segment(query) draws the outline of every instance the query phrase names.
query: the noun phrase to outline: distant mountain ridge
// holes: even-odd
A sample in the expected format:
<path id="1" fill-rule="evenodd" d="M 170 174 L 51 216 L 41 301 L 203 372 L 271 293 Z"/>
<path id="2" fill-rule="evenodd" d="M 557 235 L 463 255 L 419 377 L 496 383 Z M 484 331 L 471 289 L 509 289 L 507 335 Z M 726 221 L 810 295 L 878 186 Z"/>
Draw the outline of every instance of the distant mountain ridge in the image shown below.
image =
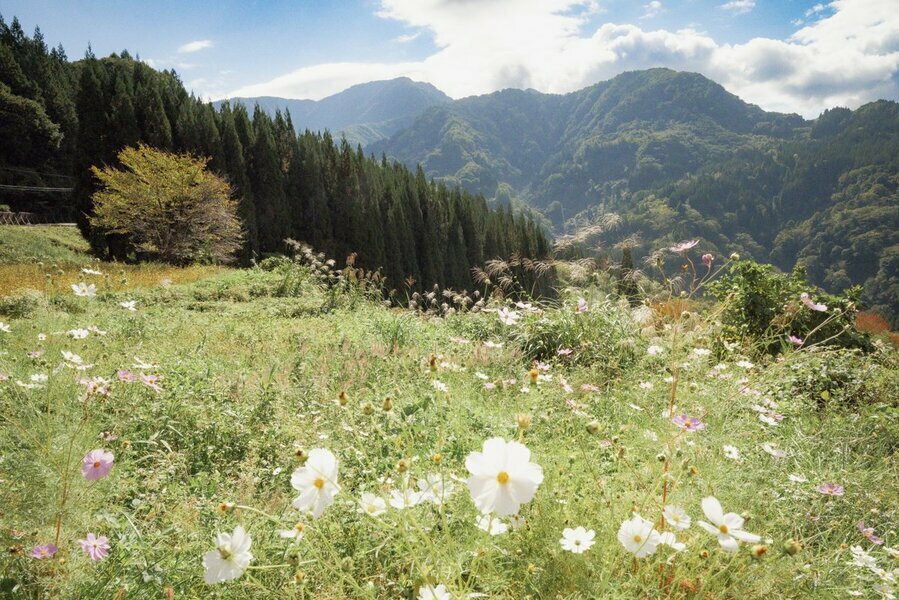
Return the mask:
<path id="1" fill-rule="evenodd" d="M 449 97 L 431 84 L 414 81 L 406 77 L 363 83 L 317 101 L 305 99 L 288 99 L 268 96 L 258 97 L 237 97 L 226 100 L 233 103 L 241 103 L 251 111 L 256 104 L 272 117 L 277 110 L 289 111 L 295 128 L 300 132 L 306 129 L 313 131 L 329 130 L 336 139 L 344 135 L 352 145 L 360 144 L 365 145 L 388 137 L 399 130 L 412 124 L 415 118 L 431 107 L 453 101 Z M 218 108 L 226 101 L 220 100 L 213 103 Z"/>

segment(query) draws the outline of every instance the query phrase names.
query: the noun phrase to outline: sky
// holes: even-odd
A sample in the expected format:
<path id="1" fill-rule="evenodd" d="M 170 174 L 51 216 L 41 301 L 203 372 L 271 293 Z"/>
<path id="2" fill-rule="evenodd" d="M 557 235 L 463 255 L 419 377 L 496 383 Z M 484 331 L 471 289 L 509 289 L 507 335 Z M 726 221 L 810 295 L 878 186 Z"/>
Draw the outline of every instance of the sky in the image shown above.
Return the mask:
<path id="1" fill-rule="evenodd" d="M 798 113 L 810 119 L 833 106 L 855 107 L 878 98 L 899 100 L 899 0 L 579 0 L 221 0 L 214 2 L 158 0 L 0 0 L 0 13 L 7 22 L 16 16 L 28 33 L 39 25 L 48 44 L 62 44 L 71 60 L 82 56 L 89 43 L 97 57 L 126 49 L 155 68 L 175 69 L 187 87 L 201 97 L 272 96 L 319 99 L 359 83 L 402 76 L 429 82 L 456 99 L 506 88 L 533 88 L 546 93 L 567 93 L 607 79 L 621 72 L 659 66 L 702 73 L 742 98 L 767 110 Z"/>

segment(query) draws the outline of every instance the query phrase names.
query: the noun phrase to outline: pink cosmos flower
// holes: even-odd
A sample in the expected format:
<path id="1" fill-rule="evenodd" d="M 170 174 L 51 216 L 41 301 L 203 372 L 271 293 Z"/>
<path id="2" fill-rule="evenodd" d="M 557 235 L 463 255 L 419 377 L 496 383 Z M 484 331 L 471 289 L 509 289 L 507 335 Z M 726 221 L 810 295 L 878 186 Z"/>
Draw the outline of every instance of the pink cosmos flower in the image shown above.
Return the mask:
<path id="1" fill-rule="evenodd" d="M 570 348 L 562 348 L 557 351 L 558 356 L 568 356 L 572 354 L 573 350 Z"/>
<path id="2" fill-rule="evenodd" d="M 582 391 L 592 393 L 599 392 L 600 388 L 594 384 L 589 383 L 585 383 L 580 386 Z"/>
<path id="3" fill-rule="evenodd" d="M 117 372 L 118 379 L 123 382 L 127 382 L 129 383 L 138 381 L 138 377 L 128 370 L 124 369 Z"/>
<path id="4" fill-rule="evenodd" d="M 110 547 L 108 538 L 104 536 L 97 537 L 92 533 L 88 533 L 85 540 L 77 540 L 81 545 L 83 551 L 89 555 L 92 561 L 98 561 L 104 559 L 108 554 Z"/>
<path id="5" fill-rule="evenodd" d="M 31 555 L 34 558 L 40 560 L 51 558 L 57 553 L 58 549 L 56 545 L 51 543 L 52 544 L 38 545 L 33 548 Z"/>
<path id="6" fill-rule="evenodd" d="M 690 240 L 681 242 L 676 245 L 669 248 L 670 252 L 679 254 L 684 252 L 696 246 L 700 242 L 697 240 Z"/>
<path id="7" fill-rule="evenodd" d="M 828 307 L 824 304 L 816 303 L 812 301 L 808 293 L 803 292 L 800 296 L 800 299 L 804 305 L 812 311 L 823 312 L 827 311 Z"/>
<path id="8" fill-rule="evenodd" d="M 155 391 L 161 393 L 162 389 L 158 383 L 160 376 L 156 374 L 143 374 L 143 372 L 140 376 L 140 381 Z"/>
<path id="9" fill-rule="evenodd" d="M 857 524 L 857 527 L 860 533 L 871 542 L 877 545 L 884 545 L 884 540 L 875 534 L 874 528 L 867 527 L 863 521 L 859 521 Z"/>
<path id="10" fill-rule="evenodd" d="M 691 432 L 704 429 L 707 426 L 700 419 L 683 414 L 679 414 L 672 418 L 672 422 L 683 429 Z"/>
<path id="11" fill-rule="evenodd" d="M 835 483 L 823 483 L 816 488 L 818 492 L 825 495 L 836 496 L 843 496 L 845 491 L 843 486 Z"/>
<path id="12" fill-rule="evenodd" d="M 710 269 L 712 265 L 714 258 L 715 257 L 711 254 L 707 253 L 702 256 L 701 259 L 703 265 Z"/>
<path id="13" fill-rule="evenodd" d="M 793 345 L 799 347 L 803 345 L 805 341 L 798 337 L 791 335 L 787 338 Z"/>
<path id="14" fill-rule="evenodd" d="M 588 311 L 589 308 L 587 302 L 584 298 L 579 298 L 576 309 L 574 314 L 582 314 Z"/>
<path id="15" fill-rule="evenodd" d="M 113 465 L 114 457 L 112 453 L 102 449 L 94 449 L 86 454 L 83 460 L 82 468 L 82 472 L 85 478 L 89 481 L 97 480 L 106 476 L 110 471 Z"/>

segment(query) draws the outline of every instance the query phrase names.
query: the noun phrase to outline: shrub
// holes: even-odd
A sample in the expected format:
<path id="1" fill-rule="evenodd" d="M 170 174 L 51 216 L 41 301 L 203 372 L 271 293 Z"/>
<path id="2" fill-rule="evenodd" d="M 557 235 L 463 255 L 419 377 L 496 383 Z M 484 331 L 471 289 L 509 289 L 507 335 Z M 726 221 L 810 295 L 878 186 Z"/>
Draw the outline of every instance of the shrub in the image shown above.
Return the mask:
<path id="1" fill-rule="evenodd" d="M 857 310 L 857 301 L 862 289 L 858 287 L 851 288 L 842 295 L 828 294 L 806 283 L 804 270 L 800 267 L 787 274 L 776 272 L 771 266 L 748 261 L 733 262 L 723 277 L 707 285 L 709 292 L 721 302 L 723 307 L 721 318 L 724 337 L 732 341 L 744 342 L 748 339 L 765 351 L 774 354 L 790 344 L 790 336 L 802 340 L 804 348 L 816 344 L 850 348 L 859 348 L 869 352 L 874 347 L 866 334 L 857 330 L 854 323 Z M 811 310 L 800 300 L 804 292 L 816 302 L 826 305 L 826 311 Z"/>
<path id="2" fill-rule="evenodd" d="M 628 312 L 612 302 L 596 303 L 587 313 L 575 314 L 574 310 L 559 310 L 547 311 L 544 316 L 527 318 L 513 338 L 527 359 L 548 361 L 559 359 L 559 350 L 568 349 L 573 351 L 563 360 L 576 364 L 597 366 L 606 373 L 615 373 L 634 362 L 636 349 L 635 339 L 636 328 Z"/>

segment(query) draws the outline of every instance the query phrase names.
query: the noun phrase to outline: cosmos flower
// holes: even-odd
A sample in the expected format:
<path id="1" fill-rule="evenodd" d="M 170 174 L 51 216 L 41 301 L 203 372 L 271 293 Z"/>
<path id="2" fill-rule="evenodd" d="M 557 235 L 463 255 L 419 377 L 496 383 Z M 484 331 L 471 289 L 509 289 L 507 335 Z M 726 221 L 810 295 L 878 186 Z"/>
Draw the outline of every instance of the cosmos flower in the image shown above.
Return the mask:
<path id="1" fill-rule="evenodd" d="M 682 253 L 696 246 L 700 242 L 697 240 L 690 240 L 688 241 L 683 241 L 669 248 L 670 252 L 678 254 Z"/>
<path id="2" fill-rule="evenodd" d="M 647 349 L 647 354 L 651 356 L 655 356 L 660 355 L 664 352 L 663 348 L 657 345 L 650 345 Z"/>
<path id="3" fill-rule="evenodd" d="M 447 385 L 441 381 L 434 379 L 436 380 L 432 380 L 432 386 L 439 391 L 443 393 L 448 393 L 449 389 Z"/>
<path id="4" fill-rule="evenodd" d="M 798 347 L 803 345 L 804 344 L 804 340 L 800 338 L 793 335 L 790 335 L 788 338 L 791 344 Z"/>
<path id="5" fill-rule="evenodd" d="M 575 310 L 575 314 L 582 314 L 588 311 L 589 307 L 587 301 L 583 298 L 579 298 L 576 309 Z"/>
<path id="6" fill-rule="evenodd" d="M 55 544 L 50 543 L 45 545 L 38 545 L 34 547 L 31 553 L 32 557 L 39 560 L 48 559 L 53 557 L 57 553 L 58 549 Z"/>
<path id="7" fill-rule="evenodd" d="M 429 585 L 420 587 L 418 593 L 417 600 L 451 600 L 452 598 L 444 584 L 441 584 L 434 586 Z"/>
<path id="8" fill-rule="evenodd" d="M 121 370 L 117 371 L 117 376 L 120 381 L 129 383 L 138 381 L 138 377 L 130 371 L 126 369 Z"/>
<path id="9" fill-rule="evenodd" d="M 101 271 L 88 268 L 81 268 L 81 273 L 89 275 L 99 276 L 103 275 Z"/>
<path id="10" fill-rule="evenodd" d="M 389 502 L 392 507 L 400 510 L 413 507 L 421 503 L 424 499 L 422 493 L 407 487 L 402 490 L 393 490 L 391 493 L 391 497 Z"/>
<path id="11" fill-rule="evenodd" d="M 858 529 L 861 534 L 872 543 L 878 545 L 884 545 L 884 540 L 875 534 L 875 528 L 867 527 L 863 521 L 859 521 L 857 524 Z"/>
<path id="12" fill-rule="evenodd" d="M 11 327 L 7 324 L 1 321 L 0 322 L 0 332 L 9 333 L 11 333 Z"/>
<path id="13" fill-rule="evenodd" d="M 574 529 L 569 528 L 565 528 L 562 533 L 562 537 L 559 541 L 563 549 L 576 554 L 580 554 L 585 552 L 595 544 L 595 534 L 594 530 L 586 530 L 581 525 Z"/>
<path id="14" fill-rule="evenodd" d="M 666 505 L 663 511 L 663 516 L 667 524 L 676 529 L 685 530 L 689 528 L 691 524 L 691 518 L 682 507 L 674 505 Z"/>
<path id="15" fill-rule="evenodd" d="M 96 297 L 96 287 L 93 283 L 88 285 L 83 282 L 79 282 L 81 283 L 71 285 L 71 288 L 76 296 L 81 297 Z"/>
<path id="16" fill-rule="evenodd" d="M 843 486 L 835 483 L 822 483 L 815 489 L 820 493 L 825 495 L 836 496 L 844 496 L 845 491 Z"/>
<path id="17" fill-rule="evenodd" d="M 298 543 L 303 537 L 305 532 L 305 526 L 301 522 L 297 522 L 294 527 L 288 530 L 279 530 L 279 537 L 286 539 L 291 539 Z"/>
<path id="18" fill-rule="evenodd" d="M 136 300 L 129 300 L 119 303 L 119 306 L 129 311 L 136 312 Z"/>
<path id="19" fill-rule="evenodd" d="M 454 486 L 452 481 L 445 478 L 440 473 L 433 473 L 417 480 L 417 485 L 420 491 L 422 502 L 430 502 L 438 506 L 442 504 L 447 500 L 454 490 Z"/>
<path id="20" fill-rule="evenodd" d="M 140 382 L 149 387 L 158 393 L 162 393 L 162 389 L 158 382 L 161 377 L 157 374 L 148 374 L 140 373 L 139 378 Z"/>
<path id="21" fill-rule="evenodd" d="M 570 348 L 561 348 L 557 351 L 557 355 L 562 356 L 568 356 L 572 354 L 573 350 Z"/>
<path id="22" fill-rule="evenodd" d="M 710 496 L 703 499 L 701 504 L 706 517 L 712 524 L 702 521 L 698 521 L 698 525 L 708 532 L 716 536 L 722 548 L 728 552 L 737 552 L 740 540 L 749 543 L 759 542 L 760 536 L 743 531 L 744 519 L 735 513 L 724 513 L 720 503 L 715 497 Z"/>
<path id="23" fill-rule="evenodd" d="M 205 569 L 204 580 L 207 584 L 214 584 L 238 578 L 242 575 L 254 557 L 250 552 L 252 538 L 239 524 L 231 534 L 221 533 L 217 535 L 217 549 L 204 554 L 202 563 Z"/>
<path id="24" fill-rule="evenodd" d="M 724 456 L 729 459 L 736 461 L 740 461 L 741 459 L 739 451 L 735 446 L 729 445 L 724 445 L 723 448 Z"/>
<path id="25" fill-rule="evenodd" d="M 497 314 L 501 322 L 505 324 L 510 326 L 515 325 L 522 316 L 517 311 L 509 310 L 504 307 L 497 311 Z"/>
<path id="26" fill-rule="evenodd" d="M 310 451 L 305 465 L 295 470 L 291 477 L 291 486 L 301 494 L 291 502 L 294 507 L 302 511 L 308 511 L 312 513 L 313 518 L 319 518 L 327 507 L 332 503 L 335 495 L 340 489 L 337 482 L 338 474 L 338 462 L 334 454 L 327 449 L 317 448 Z"/>
<path id="27" fill-rule="evenodd" d="M 715 257 L 711 254 L 707 253 L 702 256 L 701 259 L 703 265 L 710 269 L 712 265 L 714 258 Z"/>
<path id="28" fill-rule="evenodd" d="M 483 513 L 495 512 L 500 517 L 518 513 L 521 505 L 531 501 L 543 479 L 543 471 L 539 465 L 530 461 L 530 452 L 523 444 L 513 441 L 506 442 L 503 438 L 496 437 L 484 441 L 482 452 L 472 451 L 466 459 L 465 464 L 470 474 L 467 483 L 475 505 Z"/>
<path id="29" fill-rule="evenodd" d="M 387 504 L 383 498 L 372 493 L 368 492 L 364 492 L 361 497 L 358 503 L 358 511 L 373 517 L 377 517 L 387 512 Z"/>
<path id="30" fill-rule="evenodd" d="M 621 525 L 618 532 L 617 537 L 619 541 L 624 547 L 629 552 L 639 559 L 654 554 L 660 542 L 660 537 L 658 533 L 654 528 L 652 523 L 635 514 L 629 519 L 624 521 Z"/>
<path id="31" fill-rule="evenodd" d="M 674 549 L 675 551 L 680 552 L 684 551 L 686 548 L 685 544 L 677 541 L 675 534 L 671 532 L 666 531 L 659 534 L 659 544 L 666 545 Z"/>
<path id="32" fill-rule="evenodd" d="M 101 449 L 96 449 L 87 453 L 83 459 L 82 468 L 82 473 L 86 480 L 91 481 L 97 480 L 108 475 L 112 468 L 114 460 L 114 456 L 111 452 Z"/>
<path id="33" fill-rule="evenodd" d="M 684 414 L 678 414 L 671 419 L 674 424 L 687 431 L 693 432 L 705 429 L 706 425 L 700 419 Z"/>
<path id="34" fill-rule="evenodd" d="M 775 458 L 786 458 L 786 452 L 776 447 L 773 443 L 767 442 L 761 444 L 761 448 L 767 453 Z"/>
<path id="35" fill-rule="evenodd" d="M 97 537 L 92 533 L 88 533 L 85 539 L 78 541 L 82 548 L 82 551 L 89 555 L 92 561 L 99 561 L 106 557 L 110 548 L 108 537 L 102 536 Z"/>
<path id="36" fill-rule="evenodd" d="M 69 336 L 76 340 L 84 339 L 89 336 L 89 331 L 86 329 L 74 329 L 66 332 Z"/>
<path id="37" fill-rule="evenodd" d="M 489 514 L 482 514 L 477 517 L 475 523 L 477 527 L 492 536 L 500 535 L 506 533 L 510 527 L 499 519 Z"/>
<path id="38" fill-rule="evenodd" d="M 808 308 L 813 311 L 820 312 L 825 312 L 829 309 L 825 304 L 817 303 L 813 302 L 810 297 L 808 293 L 803 292 L 800 296 L 801 302 Z"/>

